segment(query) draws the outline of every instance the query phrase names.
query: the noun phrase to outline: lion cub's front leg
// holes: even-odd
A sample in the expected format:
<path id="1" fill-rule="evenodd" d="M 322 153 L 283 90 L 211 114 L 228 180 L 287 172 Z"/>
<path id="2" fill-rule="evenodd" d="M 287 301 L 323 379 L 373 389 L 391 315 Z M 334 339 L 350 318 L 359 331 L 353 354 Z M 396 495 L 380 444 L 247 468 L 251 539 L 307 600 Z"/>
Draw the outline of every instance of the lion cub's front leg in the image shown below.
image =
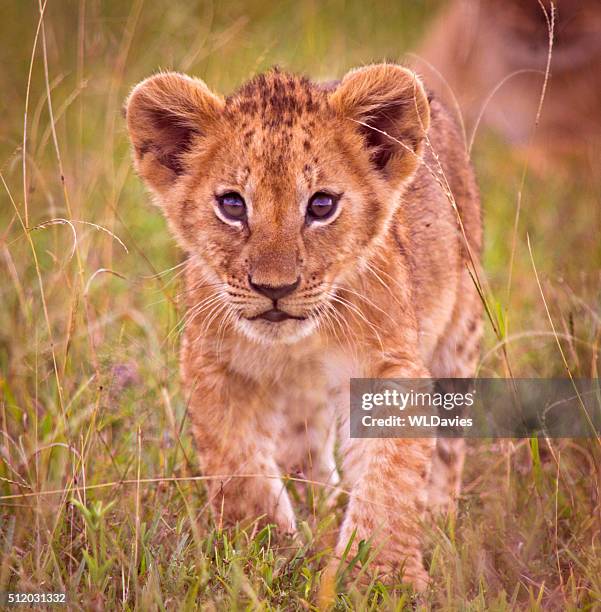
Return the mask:
<path id="1" fill-rule="evenodd" d="M 344 477 L 350 488 L 350 496 L 347 510 L 342 524 L 335 556 L 341 558 L 352 537 L 353 541 L 347 561 L 353 558 L 361 541 L 370 542 L 370 560 L 367 570 L 368 576 L 378 573 L 383 579 L 393 579 L 402 572 L 403 580 L 413 584 L 416 589 L 421 590 L 427 585 L 428 577 L 422 562 L 422 523 L 426 510 L 429 475 L 435 443 L 435 439 L 353 439 L 349 437 L 348 410 L 348 396 L 341 406 L 344 415 L 341 434 L 342 442 L 341 449 Z M 427 377 L 428 373 L 421 364 L 402 359 L 397 363 L 387 363 L 372 369 L 367 374 L 372 377 L 413 379 Z"/>
<path id="2" fill-rule="evenodd" d="M 404 580 L 410 582 L 420 591 L 427 585 L 427 576 L 422 563 L 422 551 L 421 524 L 426 506 L 429 470 L 435 441 L 430 439 L 357 439 L 347 441 L 344 450 L 344 465 L 349 471 L 349 481 L 353 482 L 348 506 L 339 536 L 337 555 L 341 556 L 354 533 L 354 540 L 348 560 L 357 552 L 359 543 L 363 540 L 370 543 L 371 562 L 368 567 L 368 576 L 377 572 L 382 577 L 394 578 L 396 573 L 402 573 Z"/>
<path id="3" fill-rule="evenodd" d="M 190 412 L 201 468 L 204 476 L 208 477 L 207 485 L 209 500 L 216 522 L 220 525 L 228 525 L 240 521 L 250 521 L 260 518 L 263 523 L 275 523 L 283 533 L 293 533 L 296 529 L 295 518 L 290 500 L 282 482 L 275 458 L 275 437 L 279 428 L 275 415 L 268 407 L 260 404 L 267 394 L 261 393 L 247 380 L 242 381 L 235 373 L 228 372 L 226 367 L 209 366 L 196 368 L 195 386 L 191 391 Z"/>

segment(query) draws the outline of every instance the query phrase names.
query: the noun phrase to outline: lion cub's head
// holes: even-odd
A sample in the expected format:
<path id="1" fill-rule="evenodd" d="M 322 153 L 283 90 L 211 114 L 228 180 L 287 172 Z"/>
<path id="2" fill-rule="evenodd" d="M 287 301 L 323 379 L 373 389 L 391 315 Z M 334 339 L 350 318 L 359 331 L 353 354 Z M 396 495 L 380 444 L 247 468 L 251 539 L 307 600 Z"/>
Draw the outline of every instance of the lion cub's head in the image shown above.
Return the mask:
<path id="1" fill-rule="evenodd" d="M 311 332 L 331 307 L 337 284 L 357 272 L 361 258 L 367 256 L 383 235 L 398 204 L 400 190 L 417 167 L 425 129 L 429 126 L 429 106 L 422 85 L 413 73 L 397 65 L 375 65 L 349 72 L 338 85 L 323 87 L 300 77 L 275 70 L 258 76 L 225 99 L 211 92 L 202 81 L 174 73 L 158 74 L 136 85 L 127 102 L 127 120 L 137 170 L 157 198 L 180 244 L 204 269 L 207 282 L 214 283 L 229 305 L 238 329 L 257 341 L 293 341 Z"/>

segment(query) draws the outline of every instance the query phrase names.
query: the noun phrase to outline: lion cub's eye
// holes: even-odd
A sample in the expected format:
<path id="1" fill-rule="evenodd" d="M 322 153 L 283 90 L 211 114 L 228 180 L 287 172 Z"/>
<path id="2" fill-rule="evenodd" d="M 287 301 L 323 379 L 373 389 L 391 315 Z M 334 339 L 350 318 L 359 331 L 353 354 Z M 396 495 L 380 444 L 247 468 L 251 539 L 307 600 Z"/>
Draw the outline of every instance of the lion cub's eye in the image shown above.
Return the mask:
<path id="1" fill-rule="evenodd" d="M 235 192 L 227 192 L 227 193 L 217 196 L 217 200 L 220 212 L 228 219 L 235 221 L 242 221 L 246 219 L 246 205 L 241 195 Z"/>
<path id="2" fill-rule="evenodd" d="M 324 192 L 317 192 L 310 198 L 307 209 L 307 217 L 310 222 L 314 220 L 318 221 L 325 220 L 333 216 L 337 208 L 338 197 L 329 194 Z"/>

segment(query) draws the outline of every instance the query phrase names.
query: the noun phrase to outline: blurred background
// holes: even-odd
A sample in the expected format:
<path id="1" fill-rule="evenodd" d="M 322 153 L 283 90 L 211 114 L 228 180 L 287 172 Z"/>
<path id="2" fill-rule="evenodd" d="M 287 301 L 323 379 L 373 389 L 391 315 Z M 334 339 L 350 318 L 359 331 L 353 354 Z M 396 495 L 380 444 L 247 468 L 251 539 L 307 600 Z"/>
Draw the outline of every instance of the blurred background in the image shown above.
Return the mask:
<path id="1" fill-rule="evenodd" d="M 487 321 L 480 375 L 598 377 L 601 334 L 601 211 L 599 173 L 601 15 L 599 2 L 423 0 L 367 3 L 341 0 L 183 2 L 72 0 L 1 0 L 0 41 L 0 452 L 0 589 L 67 589 L 78 607 L 158 609 L 201 605 L 225 610 L 237 605 L 310 609 L 320 580 L 321 560 L 343 505 L 329 509 L 323 492 L 288 484 L 305 519 L 301 544 L 281 546 L 266 532 L 243 528 L 229 536 L 219 531 L 207 511 L 202 483 L 191 479 L 197 472 L 178 377 L 178 333 L 183 311 L 180 302 L 182 257 L 132 169 L 121 107 L 128 92 L 140 80 L 162 68 L 196 75 L 224 95 L 253 75 L 276 64 L 324 81 L 339 78 L 353 66 L 384 60 L 411 64 L 423 74 L 427 85 L 455 111 L 477 172 L 484 208 Z M 425 548 L 435 588 L 426 605 L 454 609 L 469 602 L 477 609 L 538 605 L 546 609 L 593 605 L 601 598 L 599 442 L 553 441 L 541 449 L 535 441 L 507 442 L 472 447 L 458 516 L 431 529 Z M 405 592 L 376 585 L 366 594 L 349 588 L 338 595 L 341 608 L 405 605 Z"/>

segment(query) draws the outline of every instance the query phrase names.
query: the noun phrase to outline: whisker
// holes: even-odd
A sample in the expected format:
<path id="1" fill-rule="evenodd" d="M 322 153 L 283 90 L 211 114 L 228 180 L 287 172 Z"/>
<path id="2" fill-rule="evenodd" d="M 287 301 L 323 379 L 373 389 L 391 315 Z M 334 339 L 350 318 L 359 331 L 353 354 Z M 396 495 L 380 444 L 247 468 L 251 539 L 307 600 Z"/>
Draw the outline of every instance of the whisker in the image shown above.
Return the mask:
<path id="1" fill-rule="evenodd" d="M 220 359 L 222 350 L 223 343 L 225 339 L 225 334 L 230 323 L 235 317 L 236 312 L 232 307 L 228 307 L 226 315 L 222 320 L 219 326 L 217 334 L 217 358 Z"/>
<path id="2" fill-rule="evenodd" d="M 373 262 L 365 261 L 364 264 L 367 270 L 373 274 L 381 285 L 386 289 L 394 300 L 401 306 L 402 305 L 387 283 L 379 276 L 377 272 L 387 277 L 402 290 L 404 289 L 400 284 L 397 279 L 396 279 L 386 272 L 377 267 Z"/>
<path id="3" fill-rule="evenodd" d="M 206 314 L 205 319 L 202 324 L 199 332 L 196 336 L 193 341 L 194 344 L 198 342 L 204 334 L 207 328 L 207 321 L 212 317 L 214 313 L 219 312 L 227 305 L 223 302 L 218 302 L 211 305 Z"/>
<path id="4" fill-rule="evenodd" d="M 327 302 L 326 305 L 330 315 L 337 321 L 340 326 L 342 332 L 350 347 L 352 347 L 355 360 L 358 358 L 357 348 L 359 344 L 359 339 L 347 320 L 341 315 L 331 303 Z M 342 326 L 342 324 L 346 327 L 346 332 Z M 349 337 L 352 333 L 353 338 Z"/>
<path id="5" fill-rule="evenodd" d="M 222 302 L 217 305 L 206 318 L 201 327 L 201 329 L 196 339 L 198 339 L 205 335 L 208 330 L 213 322 L 224 310 L 228 308 L 227 302 Z"/>
<path id="6" fill-rule="evenodd" d="M 374 308 L 383 314 L 390 319 L 393 324 L 397 323 L 396 322 L 389 313 L 385 311 L 374 303 L 374 302 L 365 296 L 352 289 L 348 287 L 344 287 L 340 286 L 339 289 L 346 291 L 356 296 L 367 304 Z"/>
<path id="7" fill-rule="evenodd" d="M 140 278 L 147 280 L 156 279 L 160 278 L 164 276 L 170 272 L 187 264 L 188 260 L 187 259 L 170 268 L 164 270 L 152 275 L 141 275 Z M 180 274 L 186 270 L 184 270 L 177 273 Z"/>
<path id="8" fill-rule="evenodd" d="M 198 282 L 189 286 L 184 287 L 184 289 L 176 294 L 174 298 L 179 298 L 187 294 L 193 293 L 193 292 L 198 290 L 217 287 L 224 288 L 227 284 L 222 282 L 210 283 L 204 283 L 204 281 L 198 281 Z"/>
<path id="9" fill-rule="evenodd" d="M 225 299 L 223 295 L 219 293 L 210 295 L 187 311 L 184 315 L 172 329 L 167 336 L 167 340 L 175 333 L 179 333 L 184 327 L 190 323 L 202 312 L 210 305 L 214 303 Z"/>
<path id="10" fill-rule="evenodd" d="M 338 341 L 339 340 L 338 336 L 334 322 L 332 318 L 328 312 L 325 303 L 323 304 L 319 304 L 316 309 L 317 314 L 316 318 L 319 322 L 323 324 L 327 340 L 327 334 L 328 328 L 332 333 Z"/>
<path id="11" fill-rule="evenodd" d="M 380 345 L 382 351 L 384 351 L 382 340 L 375 325 L 370 322 L 356 305 L 353 304 L 336 293 L 330 296 L 330 300 L 338 303 L 346 307 L 353 313 L 360 317 L 363 321 L 372 331 L 375 335 Z"/>

